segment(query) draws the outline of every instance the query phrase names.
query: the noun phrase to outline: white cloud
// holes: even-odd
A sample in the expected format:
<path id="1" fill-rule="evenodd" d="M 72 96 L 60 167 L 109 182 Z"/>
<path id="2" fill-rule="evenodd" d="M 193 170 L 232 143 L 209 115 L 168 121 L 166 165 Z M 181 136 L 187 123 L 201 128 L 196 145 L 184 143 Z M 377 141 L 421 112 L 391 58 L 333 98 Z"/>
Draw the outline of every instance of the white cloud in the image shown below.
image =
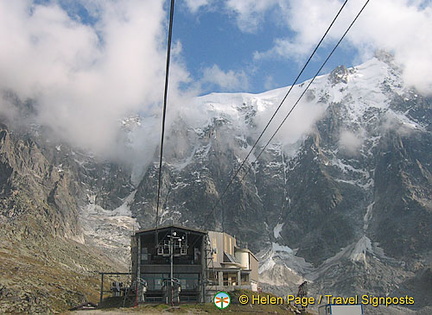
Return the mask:
<path id="1" fill-rule="evenodd" d="M 222 0 L 218 1 L 206 0 L 185 0 L 184 3 L 191 13 L 195 14 L 204 9 L 209 10 L 216 10 L 228 14 L 229 16 L 233 16 L 238 27 L 242 32 L 249 33 L 254 33 L 261 25 L 264 21 L 265 13 L 276 5 L 279 0 Z"/>
<path id="2" fill-rule="evenodd" d="M 397 0 L 392 1 L 386 0 L 376 2 L 372 2 L 362 18 L 359 21 L 358 27 L 354 29 L 349 38 L 350 42 L 361 50 L 367 56 L 368 50 L 362 47 L 371 47 L 385 49 L 394 53 L 396 61 L 404 66 L 404 77 L 407 84 L 413 85 L 423 93 L 432 93 L 432 59 L 430 58 L 432 51 L 432 38 L 429 33 L 432 28 L 432 3 L 428 2 L 428 7 L 424 6 L 426 2 L 419 1 Z"/>
<path id="3" fill-rule="evenodd" d="M 277 85 L 273 77 L 274 76 L 269 75 L 265 77 L 264 84 L 264 88 L 267 90 L 269 90 L 273 89 L 277 87 Z"/>
<path id="4" fill-rule="evenodd" d="M 339 141 L 339 146 L 342 152 L 343 152 L 350 155 L 355 155 L 360 152 L 359 151 L 364 141 L 364 132 L 356 133 L 353 132 L 348 130 L 343 130 L 340 132 Z"/>
<path id="5" fill-rule="evenodd" d="M 290 30 L 294 32 L 294 36 L 289 38 L 276 38 L 274 41 L 274 47 L 267 51 L 261 52 L 255 52 L 255 59 L 266 58 L 286 58 L 293 59 L 297 61 L 303 60 L 305 56 L 309 54 L 316 45 L 340 8 L 342 4 L 337 0 L 328 0 L 324 1 L 312 0 L 306 0 L 302 1 L 294 0 L 287 2 L 280 2 L 279 12 L 283 17 L 284 24 Z M 343 29 L 349 23 L 348 18 L 352 17 L 345 12 L 349 9 L 345 8 L 332 28 L 332 31 L 329 33 L 328 38 L 335 39 L 343 33 Z M 324 44 L 328 44 L 327 40 Z"/>
<path id="6" fill-rule="evenodd" d="M 218 86 L 227 91 L 243 90 L 248 88 L 248 84 L 249 85 L 247 76 L 244 71 L 235 72 L 232 70 L 225 72 L 219 68 L 220 67 L 216 65 L 211 66 L 213 67 L 205 68 L 203 72 L 203 77 L 201 81 L 205 84 L 206 83 Z"/>
<path id="7" fill-rule="evenodd" d="M 228 10 L 233 12 L 236 16 L 237 22 L 238 27 L 244 32 L 254 32 L 258 29 L 260 25 L 264 20 L 264 14 L 278 3 L 278 0 L 226 0 L 225 6 Z"/>
<path id="8" fill-rule="evenodd" d="M 209 0 L 186 0 L 185 3 L 189 10 L 193 13 L 197 13 L 200 9 L 209 5 L 211 1 Z"/>
<path id="9" fill-rule="evenodd" d="M 317 102 L 313 99 L 302 98 L 283 124 L 276 135 L 274 139 L 287 146 L 288 151 L 292 150 L 292 145 L 297 143 L 312 131 L 315 124 L 323 115 L 326 111 L 327 105 L 322 103 Z M 261 140 L 262 145 L 266 144 L 270 138 L 286 117 L 303 92 L 304 87 L 296 86 L 285 101 L 279 111 L 274 118 L 268 129 Z M 272 108 L 265 110 L 258 111 L 255 120 L 259 130 L 263 130 L 279 103 L 275 102 Z M 277 101 L 279 101 L 283 98 L 279 97 Z"/>
<path id="10" fill-rule="evenodd" d="M 32 99 L 37 101 L 37 122 L 49 126 L 59 136 L 83 147 L 91 148 L 96 152 L 105 153 L 115 147 L 120 125 L 118 120 L 132 113 L 151 111 L 161 103 L 165 70 L 166 15 L 161 1 L 144 1 L 138 0 L 116 1 L 91 1 L 86 3 L 98 19 L 93 27 L 74 20 L 57 4 L 41 5 L 34 4 L 30 1 L 16 1 L 0 0 L 0 41 L 2 45 L 0 52 L 0 90 L 14 91 L 21 100 Z M 179 97 L 178 84 L 188 79 L 188 74 L 182 66 L 174 63 L 170 85 L 170 98 Z M 0 111 L 10 111 L 10 104 L 0 100 Z M 182 47 L 177 45 L 178 51 Z M 159 136 L 156 130 L 155 136 Z"/>

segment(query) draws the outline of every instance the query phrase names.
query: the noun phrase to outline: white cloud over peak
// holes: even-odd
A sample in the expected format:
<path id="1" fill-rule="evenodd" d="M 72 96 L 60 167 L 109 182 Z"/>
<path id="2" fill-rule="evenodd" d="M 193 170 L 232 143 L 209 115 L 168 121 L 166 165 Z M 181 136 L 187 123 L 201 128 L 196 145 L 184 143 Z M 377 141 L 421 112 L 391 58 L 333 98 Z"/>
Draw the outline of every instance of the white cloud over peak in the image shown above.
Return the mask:
<path id="1" fill-rule="evenodd" d="M 367 56 L 368 49 L 360 49 L 363 47 L 378 47 L 389 51 L 393 53 L 396 61 L 404 67 L 404 77 L 407 84 L 414 86 L 423 93 L 432 94 L 432 78 L 430 74 L 432 71 L 432 59 L 430 58 L 432 51 L 432 38 L 429 33 L 432 28 L 432 3 L 421 1 L 397 0 L 384 0 L 380 1 L 371 2 L 370 6 L 365 13 L 363 18 L 359 20 L 359 25 L 354 29 L 349 38 L 350 42 Z"/>
<path id="2" fill-rule="evenodd" d="M 249 84 L 248 82 L 248 78 L 245 72 L 243 71 L 236 72 L 232 70 L 226 71 L 226 72 L 221 69 L 216 64 L 211 67 L 204 69 L 203 74 L 202 80 L 203 84 L 208 84 L 215 85 L 222 88 L 227 91 L 243 90 L 247 89 Z"/>
<path id="3" fill-rule="evenodd" d="M 37 122 L 50 127 L 57 135 L 75 144 L 104 154 L 115 146 L 120 126 L 119 120 L 124 117 L 133 113 L 151 111 L 162 102 L 165 68 L 166 15 L 161 1 L 142 1 L 138 0 L 116 1 L 94 1 L 86 2 L 94 11 L 98 19 L 94 25 L 85 24 L 71 18 L 65 10 L 55 2 L 44 5 L 33 4 L 32 1 L 14 1 L 0 0 L 0 41 L 2 45 L 0 52 L 0 91 L 14 91 L 21 100 L 31 99 L 36 101 Z M 183 67 L 174 63 L 172 69 L 173 75 L 170 81 L 170 97 L 179 97 L 178 84 L 188 80 L 188 74 Z M 12 114 L 12 106 L 6 99 L 0 99 L 0 109 L 2 114 Z"/>

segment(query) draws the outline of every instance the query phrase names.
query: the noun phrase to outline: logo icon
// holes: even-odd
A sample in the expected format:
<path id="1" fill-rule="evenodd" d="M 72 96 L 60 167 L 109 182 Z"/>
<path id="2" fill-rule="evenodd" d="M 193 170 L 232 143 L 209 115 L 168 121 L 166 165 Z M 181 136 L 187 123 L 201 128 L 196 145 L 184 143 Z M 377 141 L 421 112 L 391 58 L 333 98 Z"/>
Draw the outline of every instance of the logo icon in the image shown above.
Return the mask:
<path id="1" fill-rule="evenodd" d="M 221 291 L 216 294 L 215 295 L 213 301 L 216 307 L 220 309 L 224 309 L 228 307 L 230 305 L 231 301 L 231 299 L 228 293 Z"/>

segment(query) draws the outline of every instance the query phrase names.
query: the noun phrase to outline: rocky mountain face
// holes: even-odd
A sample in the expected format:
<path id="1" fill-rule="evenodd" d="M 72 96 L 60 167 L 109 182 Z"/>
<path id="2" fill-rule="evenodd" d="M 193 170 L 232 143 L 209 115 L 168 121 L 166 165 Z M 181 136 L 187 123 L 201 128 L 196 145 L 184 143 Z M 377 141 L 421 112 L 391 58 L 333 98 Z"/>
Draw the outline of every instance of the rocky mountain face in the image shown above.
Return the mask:
<path id="1" fill-rule="evenodd" d="M 0 270 L 0 313 L 49 313 L 70 308 L 91 299 L 97 301 L 100 275 L 96 271 L 113 270 L 118 266 L 116 259 L 108 258 L 106 253 L 94 248 L 86 235 L 82 218 L 83 209 L 88 208 L 88 199 L 93 195 L 98 195 L 97 201 L 102 205 L 115 205 L 118 200 L 117 196 L 107 192 L 117 192 L 112 186 L 115 177 L 124 177 L 121 169 L 113 164 L 97 162 L 58 143 L 53 143 L 47 138 L 40 136 L 35 132 L 23 133 L 19 130 L 12 131 L 2 124 L 0 130 Z M 124 256 L 128 254 L 128 249 L 117 246 Z M 109 174 L 110 179 L 104 179 L 102 174 Z M 124 183 L 131 181 L 128 173 Z M 115 270 L 124 270 L 124 264 Z"/>
<path id="2" fill-rule="evenodd" d="M 295 293 L 298 284 L 306 279 L 310 282 L 310 294 L 414 296 L 416 302 L 412 309 L 418 310 L 431 304 L 432 288 L 432 199 L 432 125 L 431 99 L 404 85 L 400 70 L 389 55 L 382 53 L 364 64 L 353 68 L 338 67 L 330 74 L 317 78 L 267 149 L 259 155 L 269 136 L 265 135 L 226 191 L 226 187 L 288 89 L 281 89 L 259 94 L 212 94 L 195 99 L 190 107 L 177 110 L 166 139 L 159 225 L 174 223 L 204 229 L 223 229 L 236 237 L 260 256 L 261 286 L 280 294 Z M 42 293 L 51 290 L 66 292 L 74 297 L 59 299 L 57 309 L 88 296 L 97 279 L 90 271 L 127 268 L 129 236 L 134 229 L 155 227 L 156 221 L 157 153 L 142 167 L 100 160 L 54 139 L 40 126 L 31 131 L 21 132 L 2 126 L 0 132 L 0 212 L 2 252 L 0 263 L 10 270 L 7 276 L 0 276 L 0 296 L 5 309 L 20 305 L 36 308 L 49 305 Z M 279 123 L 309 83 L 295 86 L 276 119 Z M 24 271 L 44 269 L 38 266 L 51 266 L 50 279 L 24 276 Z M 13 271 L 10 261 L 19 261 L 24 264 L 22 274 Z M 127 129 L 129 133 L 142 131 L 137 117 L 136 128 Z M 26 285 L 14 285 L 17 281 L 26 278 Z M 85 285 L 77 279 L 89 279 Z M 158 152 L 155 147 L 147 152 Z"/>
<path id="3" fill-rule="evenodd" d="M 163 202 L 161 223 L 174 221 L 182 224 L 213 229 L 221 227 L 223 217 L 225 230 L 247 243 L 250 248 L 261 255 L 261 273 L 263 286 L 283 293 L 296 291 L 296 283 L 306 279 L 311 281 L 311 292 L 318 294 L 325 292 L 342 295 L 371 294 L 382 296 L 414 294 L 417 309 L 430 304 L 425 297 L 432 293 L 432 285 L 430 281 L 432 240 L 431 123 L 432 119 L 431 98 L 421 96 L 413 89 L 404 87 L 400 70 L 393 62 L 391 56 L 381 53 L 373 60 L 354 68 L 337 67 L 329 76 L 319 77 L 311 86 L 300 105 L 322 113 L 301 136 L 294 138 L 284 128 L 258 160 L 255 159 L 265 142 L 259 145 L 246 165 L 247 173 L 243 170 L 239 173 L 215 210 L 211 211 L 233 174 L 255 141 L 259 122 L 266 112 L 274 110 L 286 91 L 279 90 L 257 95 L 208 95 L 196 101 L 206 108 L 209 119 L 204 127 L 191 128 L 188 122 L 180 118 L 171 135 L 180 148 L 167 157 L 164 171 Z M 156 167 L 150 167 L 137 189 L 135 203 L 131 209 L 143 227 L 151 227 L 154 223 Z M 302 89 L 302 85 L 294 88 L 287 102 L 293 104 Z M 297 124 L 293 119 L 285 124 Z"/>

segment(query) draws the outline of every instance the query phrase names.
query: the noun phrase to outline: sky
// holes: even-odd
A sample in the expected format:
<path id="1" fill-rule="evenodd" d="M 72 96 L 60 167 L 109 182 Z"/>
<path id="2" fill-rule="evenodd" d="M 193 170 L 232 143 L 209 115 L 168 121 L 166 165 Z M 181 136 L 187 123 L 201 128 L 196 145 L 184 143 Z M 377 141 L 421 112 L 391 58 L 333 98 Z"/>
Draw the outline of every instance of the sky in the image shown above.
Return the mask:
<path id="1" fill-rule="evenodd" d="M 109 150 L 118 135 L 119 119 L 136 114 L 144 116 L 159 115 L 162 102 L 165 70 L 169 1 L 150 0 L 0 0 L 0 92 L 13 92 L 15 98 L 1 97 L 0 102 L 0 113 L 12 119 L 20 119 L 20 113 L 15 104 L 17 99 L 22 102 L 31 100 L 34 108 L 33 115 L 38 124 L 49 126 L 57 135 L 81 146 L 102 152 Z M 257 93 L 291 84 L 342 4 L 341 0 L 175 0 L 175 8 L 169 98 L 170 103 L 187 104 L 191 97 L 217 92 L 244 92 Z M 432 94 L 432 35 L 432 2 L 417 0 L 371 0 L 356 23 L 322 72 L 329 72 L 338 65 L 353 66 L 371 58 L 376 50 L 382 49 L 393 53 L 397 62 L 401 65 L 406 83 L 415 87 L 423 94 Z M 365 0 L 350 0 L 314 58 L 300 82 L 311 78 L 357 13 L 364 4 Z"/>
<path id="2" fill-rule="evenodd" d="M 285 16 L 278 12 L 279 7 L 275 1 L 267 1 L 268 7 L 263 6 L 261 11 L 252 12 L 250 7 L 253 1 L 243 1 L 244 5 L 233 2 L 216 2 L 196 8 L 193 6 L 179 5 L 175 24 L 174 37 L 181 41 L 183 54 L 190 72 L 193 77 L 200 81 L 203 92 L 248 92 L 257 93 L 279 87 L 291 85 L 314 48 L 310 45 L 299 54 L 294 54 L 286 49 L 281 50 L 276 45 L 282 45 L 285 40 L 296 38 L 296 33 L 284 23 Z M 353 52 L 350 46 L 343 44 L 323 72 L 329 72 L 337 66 L 343 64 L 349 66 L 353 65 L 353 57 L 348 55 Z M 310 78 L 314 75 L 332 47 L 330 42 L 324 45 L 317 55 L 311 68 L 307 69 L 304 75 L 300 78 L 300 82 Z M 333 16 L 328 15 L 328 23 L 320 31 L 322 36 L 339 8 L 335 6 Z M 187 1 L 184 3 L 206 3 L 203 1 Z M 316 41 L 311 44 L 317 44 L 320 38 L 316 37 Z"/>

